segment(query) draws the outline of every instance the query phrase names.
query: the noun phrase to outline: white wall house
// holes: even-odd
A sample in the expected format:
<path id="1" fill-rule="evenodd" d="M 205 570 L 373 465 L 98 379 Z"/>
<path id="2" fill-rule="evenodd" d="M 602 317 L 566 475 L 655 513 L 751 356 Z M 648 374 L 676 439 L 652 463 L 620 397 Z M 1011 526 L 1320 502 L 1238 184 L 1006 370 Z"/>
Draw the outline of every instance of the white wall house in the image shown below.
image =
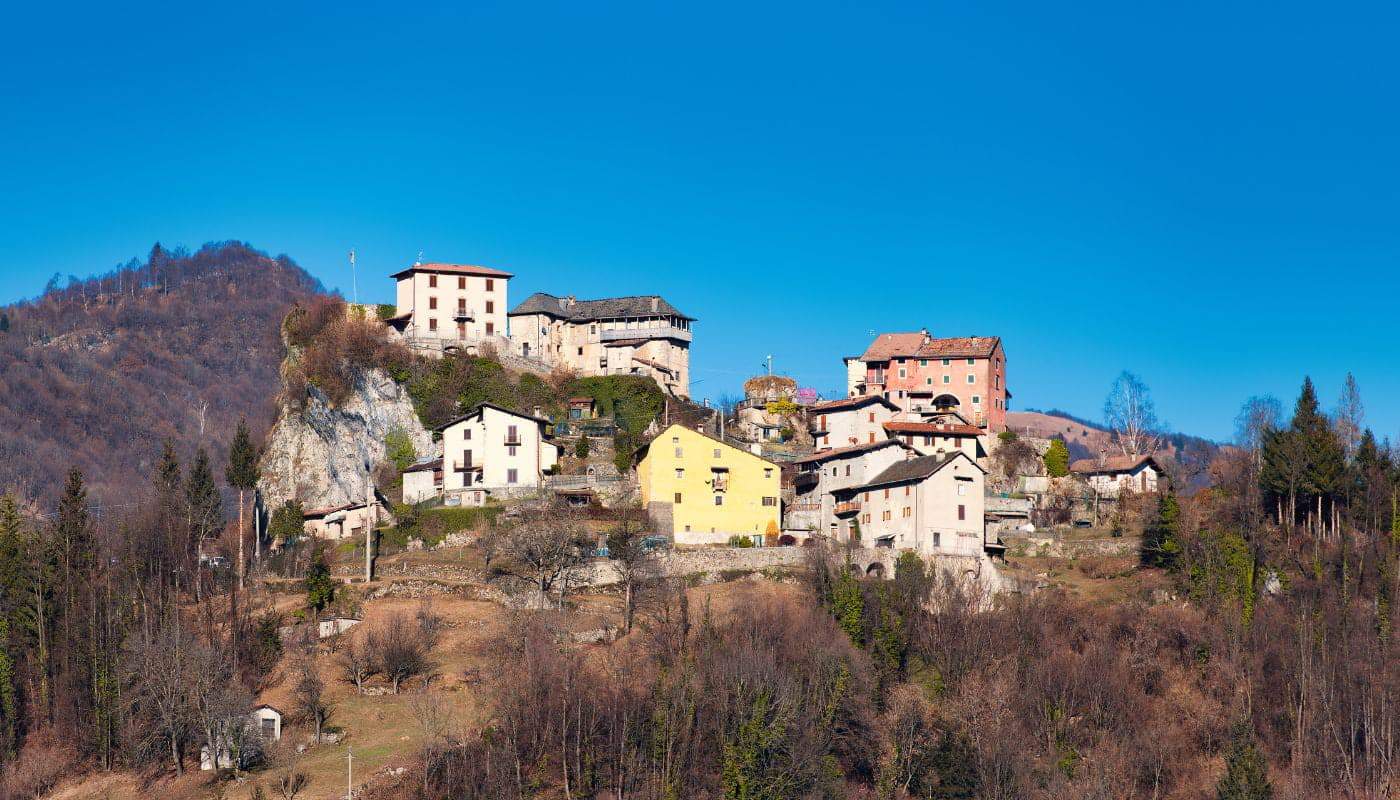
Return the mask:
<path id="1" fill-rule="evenodd" d="M 806 531 L 808 535 L 821 535 L 839 541 L 836 508 L 835 491 L 869 482 L 894 463 L 904 460 L 910 448 L 897 440 L 885 438 L 875 442 L 821 451 L 793 461 L 797 471 L 793 478 L 793 499 L 784 516 L 784 529 L 793 532 Z"/>
<path id="2" fill-rule="evenodd" d="M 861 546 L 914 550 L 925 555 L 982 556 L 985 545 L 985 471 L 962 450 L 941 456 L 935 455 L 906 458 L 890 466 L 867 483 L 834 491 L 841 541 L 856 537 Z"/>
<path id="3" fill-rule="evenodd" d="M 442 493 L 445 478 L 442 458 L 422 460 L 409 467 L 403 474 L 402 494 L 404 503 L 412 505 L 435 498 Z"/>
<path id="4" fill-rule="evenodd" d="M 652 377 L 659 385 L 682 397 L 689 394 L 689 354 L 694 318 L 684 314 L 661 297 L 653 295 L 586 300 L 535 293 L 510 312 L 512 350 L 518 354 L 551 365 L 562 365 L 581 375 L 637 374 Z"/>
<path id="5" fill-rule="evenodd" d="M 1090 486 L 1101 496 L 1115 497 L 1126 491 L 1137 493 L 1152 493 L 1157 491 L 1159 480 L 1163 473 L 1160 464 L 1150 455 L 1135 456 L 1106 456 L 1095 459 L 1083 459 L 1073 462 L 1070 466 L 1071 472 L 1084 478 Z"/>
<path id="6" fill-rule="evenodd" d="M 251 710 L 241 725 L 242 730 L 229 731 L 225 736 L 220 737 L 217 754 L 211 752 L 207 743 L 200 749 L 200 768 L 204 771 L 211 771 L 215 769 L 229 769 L 235 767 L 235 753 L 248 747 L 248 739 L 254 737 L 260 738 L 264 747 L 281 739 L 283 713 L 271 705 L 263 704 Z M 237 760 L 246 760 L 240 756 Z"/>
<path id="7" fill-rule="evenodd" d="M 366 524 L 374 526 L 385 520 L 386 515 L 381 507 L 380 498 L 376 497 L 376 502 L 369 505 L 361 502 L 331 507 L 310 509 L 303 512 L 303 528 L 306 534 L 318 538 L 332 540 L 340 540 L 346 538 L 363 538 Z"/>
<path id="8" fill-rule="evenodd" d="M 815 404 L 808 408 L 808 420 L 817 449 L 838 449 L 860 444 L 869 444 L 888 438 L 883 425 L 893 419 L 899 410 L 895 404 L 881 396 L 874 395 L 839 399 Z"/>
<path id="9" fill-rule="evenodd" d="M 449 497 L 461 497 L 464 504 L 479 504 L 491 491 L 533 488 L 541 485 L 543 472 L 558 463 L 559 449 L 548 437 L 549 420 L 516 412 L 493 404 L 483 403 L 467 414 L 437 428 L 442 436 L 442 492 Z"/>
<path id="10" fill-rule="evenodd" d="M 503 271 L 480 266 L 438 263 L 416 264 L 392 276 L 396 281 L 396 315 L 388 323 L 412 342 L 433 342 L 443 347 L 483 341 L 498 337 L 502 343 L 507 343 L 508 282 L 512 275 Z"/>

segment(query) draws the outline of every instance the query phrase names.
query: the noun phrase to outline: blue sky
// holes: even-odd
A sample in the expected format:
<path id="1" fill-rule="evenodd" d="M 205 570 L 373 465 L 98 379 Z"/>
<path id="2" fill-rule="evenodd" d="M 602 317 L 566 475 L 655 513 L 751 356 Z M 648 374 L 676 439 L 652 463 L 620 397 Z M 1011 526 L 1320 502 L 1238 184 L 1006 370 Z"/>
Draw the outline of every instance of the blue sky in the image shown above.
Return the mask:
<path id="1" fill-rule="evenodd" d="M 10 10 L 0 36 L 0 301 L 35 295 L 52 274 L 100 272 L 151 247 L 235 238 L 294 258 L 328 285 L 351 291 L 345 251 L 360 252 L 362 299 L 390 300 L 388 275 L 423 251 L 427 259 L 485 264 L 514 271 L 513 300 L 538 290 L 589 296 L 658 292 L 699 319 L 692 361 L 697 397 L 732 393 L 771 353 L 779 370 L 823 391 L 842 384 L 840 357 L 862 351 L 870 331 L 929 328 L 937 335 L 1002 335 L 1008 351 L 1013 407 L 1058 407 L 1095 418 L 1114 374 L 1131 368 L 1153 387 L 1161 416 L 1179 430 L 1225 438 L 1245 397 L 1273 392 L 1289 406 L 1305 373 L 1330 404 L 1350 369 L 1381 435 L 1400 435 L 1400 349 L 1394 310 L 1400 295 L 1400 117 L 1395 6 L 1288 4 L 806 4 L 463 3 L 447 5 L 186 4 L 183 8 L 27 4 Z"/>

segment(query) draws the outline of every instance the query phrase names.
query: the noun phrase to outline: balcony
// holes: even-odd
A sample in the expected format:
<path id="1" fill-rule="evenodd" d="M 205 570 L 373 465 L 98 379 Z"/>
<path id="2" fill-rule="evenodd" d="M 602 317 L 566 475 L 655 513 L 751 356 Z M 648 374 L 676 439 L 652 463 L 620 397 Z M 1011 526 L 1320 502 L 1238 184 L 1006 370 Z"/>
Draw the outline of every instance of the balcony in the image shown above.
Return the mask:
<path id="1" fill-rule="evenodd" d="M 642 327 L 619 329 L 605 329 L 600 331 L 602 341 L 613 341 L 631 339 L 654 339 L 667 338 L 687 342 L 693 341 L 691 332 L 672 325 L 650 325 Z"/>
<path id="2" fill-rule="evenodd" d="M 858 513 L 862 507 L 860 501 L 849 501 L 847 502 L 837 503 L 834 508 L 834 512 L 837 516 L 841 516 Z"/>
<path id="3" fill-rule="evenodd" d="M 519 447 L 522 443 L 518 435 L 513 437 L 509 436 L 506 437 L 503 443 L 505 446 L 512 447 Z"/>
<path id="4" fill-rule="evenodd" d="M 481 464 L 475 464 L 471 461 L 454 460 L 452 466 L 454 471 L 459 472 L 464 472 L 479 471 L 483 468 Z"/>
<path id="5" fill-rule="evenodd" d="M 473 320 L 473 316 L 469 309 L 465 307 L 458 307 L 453 313 L 452 317 L 454 321 L 460 322 Z"/>

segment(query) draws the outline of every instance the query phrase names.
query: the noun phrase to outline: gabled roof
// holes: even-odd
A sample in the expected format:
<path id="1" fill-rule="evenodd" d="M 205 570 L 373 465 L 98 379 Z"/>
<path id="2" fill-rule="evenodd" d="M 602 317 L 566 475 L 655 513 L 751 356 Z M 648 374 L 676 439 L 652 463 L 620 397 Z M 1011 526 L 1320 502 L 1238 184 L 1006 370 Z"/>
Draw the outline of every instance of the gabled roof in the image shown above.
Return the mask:
<path id="1" fill-rule="evenodd" d="M 714 437 L 702 431 L 691 428 L 679 423 L 672 423 L 650 441 L 640 447 L 633 455 L 632 460 L 633 465 L 640 464 L 649 451 L 651 444 L 661 439 L 675 429 L 683 430 L 709 440 L 775 468 L 780 468 L 779 465 L 749 451 Z"/>
<path id="2" fill-rule="evenodd" d="M 910 458 L 893 464 L 866 484 L 835 490 L 839 492 L 858 492 L 889 485 L 920 481 L 933 475 L 949 464 L 961 458 L 980 471 L 985 472 L 976 462 L 962 451 L 958 450 L 946 455 L 933 455 Z"/>
<path id="3" fill-rule="evenodd" d="M 813 463 L 819 463 L 838 458 L 857 455 L 877 450 L 887 446 L 897 446 L 905 449 L 909 449 L 906 444 L 895 439 L 888 438 L 872 442 L 818 451 L 809 455 L 792 460 L 794 464 Z"/>
<path id="4" fill-rule="evenodd" d="M 508 316 L 532 314 L 541 314 L 574 321 L 661 316 L 673 316 L 688 320 L 694 320 L 657 295 L 632 296 L 589 300 L 574 300 L 537 292 L 531 295 L 509 312 Z"/>
<path id="5" fill-rule="evenodd" d="M 1121 455 L 1076 460 L 1069 466 L 1072 473 L 1092 475 L 1097 474 L 1106 474 L 1129 473 L 1134 471 L 1144 464 L 1149 463 L 1160 472 L 1162 468 L 1152 455 L 1125 456 Z"/>
<path id="6" fill-rule="evenodd" d="M 970 425 L 947 424 L 901 421 L 883 422 L 883 428 L 889 433 L 904 433 L 931 434 L 955 436 L 981 436 L 982 430 Z"/>
<path id="7" fill-rule="evenodd" d="M 472 418 L 478 416 L 484 408 L 491 408 L 506 414 L 520 418 L 530 420 L 545 425 L 552 424 L 550 420 L 523 413 L 489 402 L 483 402 L 475 406 L 470 411 L 433 429 L 440 432 L 447 428 Z"/>
<path id="8" fill-rule="evenodd" d="M 892 411 L 900 410 L 898 406 L 881 395 L 861 395 L 816 403 L 807 407 L 809 412 L 828 413 L 863 407 L 872 403 L 878 403 L 886 406 Z"/>
<path id="9" fill-rule="evenodd" d="M 878 335 L 859 360 L 866 362 L 886 361 L 894 357 L 921 358 L 974 357 L 989 358 L 1001 343 L 999 337 L 964 337 L 932 338 L 925 331 L 905 333 L 887 333 Z"/>
<path id="10" fill-rule="evenodd" d="M 437 458 L 419 461 L 404 470 L 405 473 L 414 472 L 436 470 L 441 469 L 443 465 L 443 458 Z"/>
<path id="11" fill-rule="evenodd" d="M 511 273 L 487 267 L 472 265 L 437 263 L 427 263 L 425 264 L 416 264 L 391 275 L 395 279 L 409 276 L 415 272 L 455 274 L 507 279 L 513 277 Z"/>
<path id="12" fill-rule="evenodd" d="M 858 360 L 865 361 L 884 361 L 895 355 L 911 355 L 924 341 L 926 334 L 922 332 L 880 333 Z"/>

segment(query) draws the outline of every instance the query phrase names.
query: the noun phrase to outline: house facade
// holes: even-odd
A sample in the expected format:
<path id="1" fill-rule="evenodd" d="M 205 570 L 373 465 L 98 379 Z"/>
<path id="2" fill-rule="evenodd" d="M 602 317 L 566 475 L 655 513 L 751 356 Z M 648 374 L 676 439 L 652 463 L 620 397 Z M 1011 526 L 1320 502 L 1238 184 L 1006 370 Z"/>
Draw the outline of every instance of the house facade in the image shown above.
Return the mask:
<path id="1" fill-rule="evenodd" d="M 1103 456 L 1099 458 L 1077 460 L 1070 465 L 1070 472 L 1081 477 L 1101 496 L 1115 497 L 1125 492 L 1142 493 L 1153 493 L 1158 490 L 1159 480 L 1163 474 L 1160 464 L 1150 455 L 1133 456 Z"/>
<path id="2" fill-rule="evenodd" d="M 859 444 L 870 444 L 889 437 L 883 427 L 899 413 L 899 408 L 881 395 L 864 395 L 816 403 L 808 408 L 808 418 L 815 446 L 818 450 L 844 448 Z"/>
<path id="3" fill-rule="evenodd" d="M 563 366 L 581 375 L 636 374 L 650 376 L 660 385 L 678 396 L 689 397 L 689 354 L 694 318 L 684 314 L 657 295 L 586 300 L 535 293 L 509 312 L 512 351 L 552 366 Z"/>
<path id="4" fill-rule="evenodd" d="M 968 424 L 955 422 L 932 422 L 893 420 L 883 424 L 884 431 L 890 436 L 903 442 L 922 455 L 932 455 L 962 451 L 975 460 L 987 457 L 984 447 L 984 431 Z"/>
<path id="5" fill-rule="evenodd" d="M 950 454 L 908 457 L 892 464 L 868 482 L 834 491 L 838 518 L 838 541 L 856 543 L 864 547 L 884 547 L 913 550 L 926 555 L 982 556 L 985 548 L 985 471 L 962 450 Z"/>
<path id="6" fill-rule="evenodd" d="M 379 498 L 376 497 L 375 502 L 367 505 L 363 502 L 347 504 L 338 506 L 310 509 L 303 512 L 303 529 L 306 534 L 316 538 L 331 540 L 339 540 L 347 538 L 363 538 L 366 525 L 375 526 L 384 520 L 385 515 L 380 506 Z"/>
<path id="7" fill-rule="evenodd" d="M 549 439 L 547 431 L 550 421 L 517 412 L 489 403 L 482 403 L 468 413 L 437 428 L 442 438 L 442 491 L 445 496 L 457 499 L 463 504 L 480 505 L 493 490 L 508 494 L 519 489 L 532 489 L 540 486 L 544 471 L 558 464 L 559 447 Z"/>
<path id="8" fill-rule="evenodd" d="M 751 537 L 761 545 L 767 532 L 780 530 L 780 468 L 772 462 L 681 425 L 672 424 L 638 452 L 637 470 L 642 502 L 658 532 L 670 534 L 677 545 L 724 544 L 734 535 Z"/>
<path id="9" fill-rule="evenodd" d="M 396 281 L 396 314 L 387 323 L 412 343 L 426 344 L 436 350 L 497 339 L 504 343 L 507 335 L 508 285 L 511 273 L 481 266 L 438 263 L 416 264 L 392 276 Z"/>
<path id="10" fill-rule="evenodd" d="M 875 442 L 859 444 L 817 452 L 793 461 L 795 472 L 792 479 L 793 493 L 784 518 L 784 529 L 791 532 L 804 532 L 808 535 L 821 535 L 840 542 L 837 501 L 833 492 L 867 483 L 893 464 L 905 459 L 910 447 L 892 438 L 882 438 Z"/>
<path id="11" fill-rule="evenodd" d="M 847 360 L 848 392 L 853 396 L 873 395 L 885 397 L 908 414 L 939 410 L 957 412 L 972 424 L 993 433 L 1005 430 L 1007 403 L 1011 396 L 1006 383 L 1006 358 L 1000 337 L 971 337 L 937 338 L 925 331 L 880 334 L 861 356 Z"/>

